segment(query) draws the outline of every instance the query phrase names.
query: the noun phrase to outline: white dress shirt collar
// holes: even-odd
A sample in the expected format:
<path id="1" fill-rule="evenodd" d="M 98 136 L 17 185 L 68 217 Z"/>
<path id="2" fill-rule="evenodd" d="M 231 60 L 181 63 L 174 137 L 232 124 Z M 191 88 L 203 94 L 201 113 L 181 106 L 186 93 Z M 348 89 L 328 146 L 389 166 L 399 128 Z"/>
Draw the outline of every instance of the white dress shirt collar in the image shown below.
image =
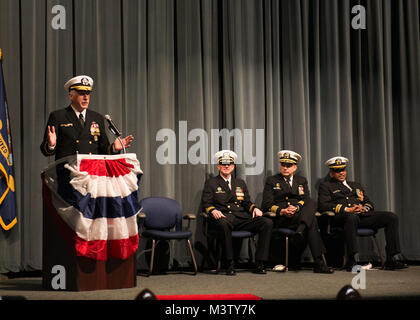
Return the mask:
<path id="1" fill-rule="evenodd" d="M 77 111 L 71 104 L 71 107 L 75 113 L 77 118 L 79 119 L 79 117 L 80 113 L 84 114 L 83 115 L 84 120 L 86 121 L 86 110 L 88 109 L 84 109 L 82 112 Z"/>

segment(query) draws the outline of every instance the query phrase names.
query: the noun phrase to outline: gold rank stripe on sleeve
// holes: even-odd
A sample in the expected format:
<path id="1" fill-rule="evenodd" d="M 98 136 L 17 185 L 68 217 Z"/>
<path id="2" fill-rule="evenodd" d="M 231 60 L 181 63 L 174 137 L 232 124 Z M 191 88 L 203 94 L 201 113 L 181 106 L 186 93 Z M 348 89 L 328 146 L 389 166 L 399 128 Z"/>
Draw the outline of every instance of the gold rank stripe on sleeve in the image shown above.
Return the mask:
<path id="1" fill-rule="evenodd" d="M 50 150 L 48 146 L 48 143 L 45 143 L 44 145 L 44 149 L 46 153 L 51 155 L 55 153 L 55 149 Z"/>
<path id="2" fill-rule="evenodd" d="M 279 206 L 273 205 L 270 209 L 271 212 L 276 213 L 278 208 L 279 208 Z"/>
<path id="3" fill-rule="evenodd" d="M 254 208 L 255 208 L 255 204 L 252 204 L 249 210 L 249 211 L 251 214 Z"/>
<path id="4" fill-rule="evenodd" d="M 302 200 L 297 203 L 300 204 L 302 207 L 304 205 L 304 201 Z"/>
<path id="5" fill-rule="evenodd" d="M 334 209 L 335 213 L 339 214 L 338 213 L 340 212 L 342 205 L 343 204 L 339 204 L 335 207 L 335 211 Z"/>
<path id="6" fill-rule="evenodd" d="M 207 214 L 213 209 L 216 209 L 214 208 L 216 207 L 212 206 L 205 209 L 205 210 Z"/>
<path id="7" fill-rule="evenodd" d="M 365 206 L 367 206 L 371 208 L 372 209 L 373 209 L 373 205 L 369 204 L 371 203 L 366 203 Z"/>

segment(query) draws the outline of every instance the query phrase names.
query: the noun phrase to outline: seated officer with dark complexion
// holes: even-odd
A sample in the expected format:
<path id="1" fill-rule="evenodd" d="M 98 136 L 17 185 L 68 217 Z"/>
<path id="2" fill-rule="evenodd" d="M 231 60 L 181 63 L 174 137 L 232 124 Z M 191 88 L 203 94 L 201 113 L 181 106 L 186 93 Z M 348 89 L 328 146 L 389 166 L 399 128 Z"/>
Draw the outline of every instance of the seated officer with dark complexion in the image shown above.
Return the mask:
<path id="1" fill-rule="evenodd" d="M 318 230 L 318 225 L 315 215 L 317 207 L 316 202 L 310 198 L 309 189 L 306 177 L 295 175 L 297 168 L 297 164 L 301 161 L 301 157 L 298 153 L 288 150 L 283 150 L 278 152 L 280 164 L 280 173 L 267 178 L 264 186 L 262 208 L 266 213 L 267 211 L 277 214 L 274 223 L 275 227 L 286 227 L 297 231 L 292 239 L 303 251 L 308 241 L 315 264 L 313 271 L 317 273 L 333 273 L 333 269 L 328 267 L 323 256 L 326 251 Z"/>
<path id="2" fill-rule="evenodd" d="M 323 211 L 333 211 L 335 214 L 333 221 L 333 225 L 342 227 L 344 230 L 344 239 L 347 251 L 346 268 L 347 271 L 352 271 L 353 266 L 356 265 L 355 255 L 359 250 L 356 233 L 357 228 L 369 228 L 376 229 L 385 228 L 386 248 L 387 258 L 385 264 L 385 269 L 390 270 L 400 269 L 408 266 L 395 259 L 394 256 L 400 253 L 400 249 L 398 227 L 398 218 L 393 212 L 376 211 L 372 202 L 368 197 L 363 187 L 359 183 L 346 180 L 347 176 L 347 172 L 346 167 L 349 161 L 346 157 L 338 156 L 325 161 L 325 165 L 330 169 L 328 177 L 319 184 L 318 210 Z"/>
<path id="3" fill-rule="evenodd" d="M 235 275 L 232 244 L 232 231 L 237 230 L 246 230 L 258 234 L 258 242 L 255 255 L 256 263 L 256 267 L 253 272 L 259 274 L 266 274 L 264 267 L 264 263 L 268 258 L 269 248 L 272 226 L 272 220 L 262 216 L 261 210 L 250 200 L 250 196 L 246 184 L 243 180 L 234 178 L 232 174 L 235 168 L 235 162 L 237 158 L 237 154 L 229 150 L 223 150 L 215 153 L 219 175 L 206 180 L 202 195 L 202 207 L 209 215 L 209 228 L 214 228 L 217 232 L 224 248 L 226 260 L 228 261 L 227 275 Z"/>

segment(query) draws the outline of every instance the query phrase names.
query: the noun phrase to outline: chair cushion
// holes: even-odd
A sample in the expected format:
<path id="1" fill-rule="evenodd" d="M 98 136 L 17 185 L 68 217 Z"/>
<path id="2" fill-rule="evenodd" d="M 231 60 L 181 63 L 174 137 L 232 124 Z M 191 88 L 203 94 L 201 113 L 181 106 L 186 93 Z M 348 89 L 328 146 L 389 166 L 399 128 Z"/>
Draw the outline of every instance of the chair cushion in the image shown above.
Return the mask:
<path id="1" fill-rule="evenodd" d="M 232 238 L 245 238 L 252 237 L 255 235 L 251 232 L 242 230 L 238 230 L 236 231 L 232 231 Z"/>
<path id="2" fill-rule="evenodd" d="M 365 237 L 366 236 L 372 236 L 376 234 L 378 232 L 374 229 L 368 228 L 358 228 L 356 231 L 357 236 Z M 332 233 L 340 233 L 344 232 L 344 229 L 340 227 L 335 227 L 331 228 L 331 230 Z"/>
<path id="3" fill-rule="evenodd" d="M 376 234 L 376 230 L 368 228 L 358 228 L 357 231 L 357 235 L 360 236 L 372 236 Z"/>
<path id="4" fill-rule="evenodd" d="M 281 234 L 287 236 L 293 236 L 295 233 L 295 231 L 291 229 L 287 228 L 274 228 L 272 232 L 275 234 Z"/>
<path id="5" fill-rule="evenodd" d="M 164 240 L 177 239 L 185 239 L 189 238 L 192 234 L 192 232 L 190 231 L 174 231 L 176 232 L 157 230 L 145 230 L 142 234 L 143 237 L 158 239 Z"/>

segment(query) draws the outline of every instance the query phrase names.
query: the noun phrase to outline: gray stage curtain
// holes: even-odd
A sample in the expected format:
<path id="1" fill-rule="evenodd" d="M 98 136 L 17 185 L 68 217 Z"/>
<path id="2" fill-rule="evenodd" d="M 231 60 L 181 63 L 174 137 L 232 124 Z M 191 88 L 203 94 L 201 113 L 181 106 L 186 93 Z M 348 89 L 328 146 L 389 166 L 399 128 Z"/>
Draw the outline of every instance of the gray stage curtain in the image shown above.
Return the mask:
<path id="1" fill-rule="evenodd" d="M 228 140 L 242 152 L 243 164 L 237 167 L 236 175 L 246 180 L 253 199 L 260 203 L 265 176 L 278 172 L 277 150 L 285 148 L 294 150 L 304 156 L 299 171 L 308 178 L 314 199 L 319 180 L 326 175 L 325 160 L 339 154 L 350 158 L 349 179 L 361 181 L 378 209 L 394 211 L 399 216 L 402 253 L 409 259 L 420 260 L 419 205 L 417 199 L 420 156 L 420 78 L 419 2 L 415 0 L 397 1 L 344 1 L 194 0 L 100 0 L 61 0 L 59 4 L 65 8 L 66 25 L 64 30 L 55 30 L 50 23 L 55 15 L 51 11 L 58 1 L 44 0 L 0 0 L 0 46 L 3 52 L 3 66 L 11 120 L 16 176 L 18 223 L 11 231 L 0 230 L 0 272 L 36 269 L 42 268 L 42 205 L 40 172 L 51 161 L 40 155 L 39 146 L 49 112 L 67 106 L 68 100 L 62 85 L 74 74 L 88 74 L 94 78 L 95 84 L 89 108 L 105 114 L 109 113 L 126 134 L 133 133 L 136 139 L 130 151 L 137 154 L 144 172 L 141 184 L 141 196 L 164 196 L 176 198 L 187 212 L 199 213 L 201 192 L 205 179 L 217 171 L 210 162 L 212 146 L 217 143 L 224 148 L 221 129 L 236 130 L 237 136 Z M 366 29 L 353 30 L 351 9 L 360 4 L 366 9 Z M 170 264 L 188 265 L 189 257 L 182 244 L 176 244 Z M 193 226 L 197 252 L 205 243 L 199 219 Z M 363 242 L 361 256 L 370 258 L 376 255 L 372 244 Z M 202 142 L 208 149 L 196 151 Z M 161 163 L 161 155 L 167 156 L 167 163 Z M 164 150 L 172 142 L 177 148 Z M 217 135 L 212 139 L 212 129 L 217 129 Z M 256 141 L 262 131 L 263 141 Z M 257 166 L 262 156 L 261 171 Z"/>

